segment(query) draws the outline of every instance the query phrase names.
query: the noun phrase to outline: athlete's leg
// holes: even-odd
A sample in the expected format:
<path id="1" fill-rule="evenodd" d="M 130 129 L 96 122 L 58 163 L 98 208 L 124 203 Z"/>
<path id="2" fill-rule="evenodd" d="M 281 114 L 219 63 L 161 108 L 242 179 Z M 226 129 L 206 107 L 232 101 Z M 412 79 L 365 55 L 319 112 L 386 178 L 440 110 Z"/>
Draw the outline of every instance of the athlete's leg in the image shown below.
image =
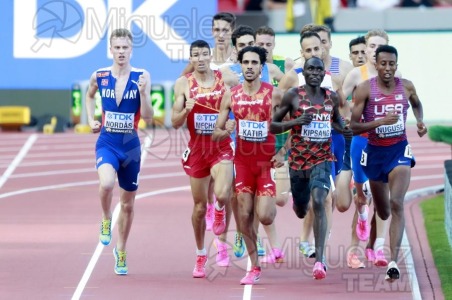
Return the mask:
<path id="1" fill-rule="evenodd" d="M 259 266 L 258 256 L 256 243 L 257 241 L 257 236 L 254 225 L 254 195 L 247 193 L 241 193 L 237 195 L 238 209 L 238 216 L 240 232 L 242 233 L 251 262 L 252 266 Z"/>
<path id="2" fill-rule="evenodd" d="M 233 161 L 221 161 L 212 167 L 211 171 L 212 177 L 214 181 L 214 190 L 215 196 L 218 202 L 218 207 L 225 207 L 226 213 L 226 226 L 225 231 L 218 237 L 222 242 L 226 242 L 227 238 L 227 232 L 229 227 L 231 216 L 232 206 L 232 202 L 231 200 L 233 192 L 232 186 L 233 178 Z"/>
<path id="3" fill-rule="evenodd" d="M 286 161 L 284 166 L 275 169 L 275 173 L 276 195 L 276 205 L 280 206 L 280 207 L 284 206 L 287 202 L 289 197 L 290 191 L 290 183 L 288 166 Z M 275 222 L 276 218 L 271 225 L 263 225 L 265 231 L 269 240 L 271 247 L 281 250 L 281 244 L 278 239 Z"/>
<path id="4" fill-rule="evenodd" d="M 390 201 L 392 218 L 391 219 L 389 232 L 390 236 L 391 261 L 397 262 L 399 252 L 405 226 L 404 207 L 404 199 L 410 183 L 411 170 L 411 166 L 396 166 L 389 174 L 388 181 L 389 179 Z"/>
<path id="5" fill-rule="evenodd" d="M 99 186 L 99 194 L 101 203 L 103 218 L 104 220 L 111 219 L 111 206 L 113 194 L 116 178 L 116 171 L 111 164 L 105 163 L 98 167 L 98 174 L 100 183 Z"/>
<path id="6" fill-rule="evenodd" d="M 336 202 L 336 206 L 339 212 L 344 212 L 348 210 L 352 202 L 352 195 L 350 187 L 350 184 L 352 176 L 352 170 L 342 170 L 336 177 L 335 185 L 336 189 L 335 188 Z"/>
<path id="7" fill-rule="evenodd" d="M 192 214 L 192 223 L 196 244 L 198 250 L 203 250 L 205 245 L 204 246 L 205 230 L 205 216 L 207 199 L 209 184 L 212 176 L 208 176 L 203 178 L 198 178 L 190 177 L 190 182 L 191 188 L 194 204 Z"/>
<path id="8" fill-rule="evenodd" d="M 134 206 L 136 191 L 127 191 L 121 188 L 120 189 L 120 210 L 117 223 L 118 225 L 118 237 L 116 249 L 119 251 L 126 251 L 126 245 L 132 224 L 134 216 Z"/>
<path id="9" fill-rule="evenodd" d="M 314 224 L 313 228 L 315 241 L 316 262 L 322 262 L 324 253 L 324 249 L 325 245 L 328 222 L 326 218 L 326 214 L 325 203 L 327 196 L 329 191 L 325 189 L 316 187 L 311 191 L 312 195 L 314 218 Z"/>

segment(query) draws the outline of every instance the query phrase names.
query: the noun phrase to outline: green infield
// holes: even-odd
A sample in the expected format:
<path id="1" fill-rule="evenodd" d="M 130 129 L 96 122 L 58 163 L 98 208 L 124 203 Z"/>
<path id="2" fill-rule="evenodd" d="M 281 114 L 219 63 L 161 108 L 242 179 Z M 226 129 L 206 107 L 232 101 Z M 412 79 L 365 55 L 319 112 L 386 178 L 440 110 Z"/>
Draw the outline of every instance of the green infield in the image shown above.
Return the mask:
<path id="1" fill-rule="evenodd" d="M 452 299 L 452 250 L 447 237 L 444 218 L 445 218 L 444 195 L 441 195 L 434 198 L 424 201 L 420 205 L 423 213 L 427 235 L 436 267 L 438 271 L 445 299 Z"/>

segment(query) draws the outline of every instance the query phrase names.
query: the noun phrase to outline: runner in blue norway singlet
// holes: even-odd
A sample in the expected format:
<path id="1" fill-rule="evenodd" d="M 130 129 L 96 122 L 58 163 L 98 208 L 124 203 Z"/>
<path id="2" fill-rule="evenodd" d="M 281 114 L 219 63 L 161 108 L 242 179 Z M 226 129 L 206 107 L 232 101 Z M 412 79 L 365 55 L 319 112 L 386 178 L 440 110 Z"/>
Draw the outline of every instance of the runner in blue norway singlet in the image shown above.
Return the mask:
<path id="1" fill-rule="evenodd" d="M 112 76 L 110 68 L 97 70 L 97 82 L 102 101 L 102 126 L 99 137 L 96 144 L 96 167 L 98 168 L 105 163 L 111 164 L 117 173 L 120 187 L 127 191 L 135 191 L 138 187 L 138 176 L 140 169 L 141 150 L 139 137 L 137 133 L 138 123 L 140 119 L 140 109 L 141 105 L 138 84 L 139 76 L 143 74 L 142 70 L 132 68 L 119 106 L 116 102 L 115 88 L 116 78 Z"/>

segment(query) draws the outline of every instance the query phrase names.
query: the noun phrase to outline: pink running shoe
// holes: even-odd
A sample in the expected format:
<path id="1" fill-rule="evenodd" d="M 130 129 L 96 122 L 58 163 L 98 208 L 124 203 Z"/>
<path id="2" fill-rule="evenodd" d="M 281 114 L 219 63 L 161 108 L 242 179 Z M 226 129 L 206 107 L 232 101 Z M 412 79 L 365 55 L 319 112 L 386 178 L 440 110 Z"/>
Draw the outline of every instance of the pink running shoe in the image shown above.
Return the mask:
<path id="1" fill-rule="evenodd" d="M 349 268 L 356 269 L 363 268 L 366 266 L 360 260 L 357 256 L 357 255 L 353 253 L 349 253 L 347 257 L 347 265 Z"/>
<path id="2" fill-rule="evenodd" d="M 368 247 L 365 251 L 365 255 L 367 259 L 367 261 L 374 263 L 375 261 L 375 253 L 373 249 L 369 248 Z"/>
<path id="3" fill-rule="evenodd" d="M 218 266 L 223 267 L 229 267 L 230 265 L 230 259 L 228 253 L 228 248 L 227 243 L 225 243 L 221 242 L 217 237 L 214 241 L 215 245 L 217 249 L 216 262 Z"/>
<path id="4" fill-rule="evenodd" d="M 326 277 L 326 273 L 324 264 L 321 262 L 316 262 L 313 269 L 313 278 L 317 280 L 320 280 L 325 278 Z"/>
<path id="5" fill-rule="evenodd" d="M 212 228 L 212 230 L 215 235 L 219 235 L 223 233 L 225 231 L 226 227 L 226 211 L 224 207 L 223 209 L 219 211 L 220 210 L 215 209 L 215 213 L 214 220 Z"/>
<path id="6" fill-rule="evenodd" d="M 242 278 L 240 282 L 241 285 L 252 285 L 259 281 L 261 274 L 261 268 L 256 266 L 254 267 L 252 267 L 252 269 L 246 273 L 245 277 Z"/>
<path id="7" fill-rule="evenodd" d="M 362 219 L 358 216 L 358 218 L 356 228 L 356 233 L 359 240 L 363 241 L 367 241 L 369 237 L 370 233 L 370 227 L 368 221 L 368 219 L 364 220 L 360 220 Z M 366 204 L 365 209 L 368 214 L 369 207 Z"/>
<path id="8" fill-rule="evenodd" d="M 383 250 L 379 250 L 375 252 L 375 258 L 374 265 L 378 267 L 386 267 L 388 264 L 388 262 L 385 258 L 385 256 Z"/>
<path id="9" fill-rule="evenodd" d="M 205 268 L 205 267 L 207 263 L 207 256 L 203 255 L 198 255 L 194 270 L 193 271 L 193 277 L 196 278 L 202 278 L 206 277 Z"/>
<path id="10" fill-rule="evenodd" d="M 215 209 L 214 204 L 211 204 L 207 203 L 207 208 L 205 217 L 206 225 L 206 230 L 211 232 L 213 224 L 214 220 L 214 213 Z"/>
<path id="11" fill-rule="evenodd" d="M 264 263 L 272 263 L 270 264 L 277 263 L 283 263 L 284 261 L 284 254 L 281 250 L 277 248 L 273 248 L 271 252 L 266 256 L 261 259 L 261 262 Z"/>

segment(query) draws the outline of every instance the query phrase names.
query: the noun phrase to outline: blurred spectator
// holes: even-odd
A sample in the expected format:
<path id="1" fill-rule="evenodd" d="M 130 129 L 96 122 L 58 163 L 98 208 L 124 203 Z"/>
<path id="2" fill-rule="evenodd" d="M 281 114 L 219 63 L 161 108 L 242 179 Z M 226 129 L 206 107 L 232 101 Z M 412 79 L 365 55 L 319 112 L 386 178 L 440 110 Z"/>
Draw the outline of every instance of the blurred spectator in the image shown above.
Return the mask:
<path id="1" fill-rule="evenodd" d="M 401 7 L 420 7 L 418 6 L 432 7 L 434 1 L 432 0 L 402 0 L 400 4 Z"/>
<path id="2" fill-rule="evenodd" d="M 377 10 L 383 10 L 389 8 L 398 6 L 400 4 L 400 0 L 357 0 L 357 7 L 362 8 L 367 8 Z"/>
<path id="3" fill-rule="evenodd" d="M 266 0 L 265 3 L 265 8 L 269 10 L 278 9 L 286 9 L 287 4 L 287 0 Z"/>
<path id="4" fill-rule="evenodd" d="M 434 5 L 438 7 L 448 7 L 452 6 L 452 0 L 436 0 L 435 2 L 434 0 Z"/>
<path id="5" fill-rule="evenodd" d="M 240 7 L 238 0 L 218 0 L 217 4 L 218 2 L 217 8 L 218 12 L 228 12 L 235 13 L 243 11 L 243 7 Z"/>
<path id="6" fill-rule="evenodd" d="M 259 11 L 263 10 L 263 2 L 265 2 L 265 0 L 248 0 L 245 6 L 245 10 L 248 11 Z"/>

